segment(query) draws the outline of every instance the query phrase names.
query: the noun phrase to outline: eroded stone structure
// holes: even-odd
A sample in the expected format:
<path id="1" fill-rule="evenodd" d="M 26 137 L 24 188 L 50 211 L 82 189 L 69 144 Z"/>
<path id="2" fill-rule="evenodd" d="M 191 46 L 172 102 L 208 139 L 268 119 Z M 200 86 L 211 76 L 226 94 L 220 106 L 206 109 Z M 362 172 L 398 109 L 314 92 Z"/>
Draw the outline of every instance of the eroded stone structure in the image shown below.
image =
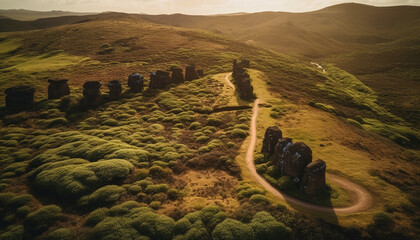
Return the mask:
<path id="1" fill-rule="evenodd" d="M 31 87 L 27 86 L 14 86 L 16 87 L 12 87 L 5 90 L 6 98 L 5 96 L 6 104 L 6 110 L 12 112 L 16 112 L 28 109 L 32 107 L 34 103 L 34 97 L 35 89 Z"/>
<path id="2" fill-rule="evenodd" d="M 82 106 L 86 108 L 93 108 L 97 107 L 102 104 L 103 97 L 102 97 L 100 89 L 102 85 L 99 81 L 87 81 L 83 86 L 84 89 L 83 92 L 84 97 L 82 101 Z"/>
<path id="3" fill-rule="evenodd" d="M 263 153 L 274 154 L 275 150 L 275 147 L 277 143 L 282 137 L 282 132 L 277 126 L 268 127 L 265 133 L 265 137 L 263 141 L 263 144 L 261 152 Z"/>
<path id="4" fill-rule="evenodd" d="M 291 176 L 295 178 L 295 182 L 299 182 L 303 175 L 304 170 L 307 165 L 312 162 L 312 151 L 305 143 L 299 142 L 293 144 L 286 149 L 284 160 L 283 170 L 285 175 Z"/>
<path id="5" fill-rule="evenodd" d="M 321 189 L 325 186 L 326 182 L 325 177 L 326 167 L 326 163 L 322 160 L 319 159 L 309 164 L 305 167 L 305 169 L 300 188 L 303 191 L 308 195 L 314 195 Z"/>
<path id="6" fill-rule="evenodd" d="M 288 147 L 290 147 L 293 143 L 292 139 L 290 138 L 280 138 L 275 146 L 273 159 L 273 163 L 277 166 L 279 167 L 281 175 L 284 175 L 284 171 L 283 167 L 284 165 L 285 153 Z"/>
<path id="7" fill-rule="evenodd" d="M 144 86 L 144 78 L 141 74 L 137 73 L 133 73 L 129 76 L 128 81 L 128 85 L 131 91 L 135 93 L 139 93 L 143 92 Z"/>
<path id="8" fill-rule="evenodd" d="M 239 96 L 243 99 L 253 99 L 255 96 L 253 91 L 253 87 L 251 83 L 251 79 L 249 74 L 247 73 L 246 68 L 249 68 L 250 64 L 248 60 L 243 60 L 238 63 L 235 59 L 233 62 L 233 69 L 232 76 L 235 82 Z"/>
<path id="9" fill-rule="evenodd" d="M 185 80 L 186 81 L 191 81 L 197 79 L 199 79 L 199 76 L 197 72 L 194 64 L 192 64 L 186 67 Z"/>
<path id="10" fill-rule="evenodd" d="M 122 86 L 120 82 L 121 81 L 115 80 L 111 80 L 107 85 L 107 86 L 109 90 L 109 97 L 111 100 L 115 100 L 119 98 L 122 91 Z"/>
<path id="11" fill-rule="evenodd" d="M 289 176 L 293 177 L 295 182 L 299 185 L 300 189 L 309 195 L 314 195 L 325 186 L 325 179 L 326 163 L 320 159 L 312 163 L 312 151 L 305 143 L 299 142 L 293 144 L 292 138 L 282 138 L 282 132 L 278 127 L 273 126 L 268 128 L 267 128 L 263 142 L 263 146 L 261 152 L 264 153 L 273 154 L 272 159 L 274 165 L 278 166 L 281 176 Z"/>
<path id="12" fill-rule="evenodd" d="M 180 84 L 178 83 L 183 83 L 185 79 L 184 80 L 183 70 L 181 68 L 177 67 L 171 67 L 171 69 L 170 69 L 172 73 L 171 76 L 171 83 Z"/>
<path id="13" fill-rule="evenodd" d="M 48 98 L 51 99 L 58 99 L 62 98 L 62 97 L 70 94 L 70 89 L 67 82 L 69 81 L 66 79 L 60 79 L 58 80 L 48 80 L 49 84 L 48 89 Z"/>
<path id="14" fill-rule="evenodd" d="M 163 89 L 167 87 L 171 80 L 170 75 L 170 73 L 157 70 L 159 71 L 153 72 L 150 75 L 150 81 L 149 88 L 152 89 Z"/>

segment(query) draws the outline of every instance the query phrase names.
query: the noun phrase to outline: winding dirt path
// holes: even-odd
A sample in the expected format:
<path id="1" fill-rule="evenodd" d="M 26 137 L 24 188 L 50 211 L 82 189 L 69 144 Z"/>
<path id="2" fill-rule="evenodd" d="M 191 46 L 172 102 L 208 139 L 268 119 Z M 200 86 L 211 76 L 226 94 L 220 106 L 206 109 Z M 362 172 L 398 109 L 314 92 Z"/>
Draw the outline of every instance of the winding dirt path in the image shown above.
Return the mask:
<path id="1" fill-rule="evenodd" d="M 254 163 L 254 153 L 257 137 L 257 121 L 259 106 L 259 99 L 256 99 L 253 104 L 250 132 L 251 140 L 246 155 L 246 165 L 257 182 L 263 186 L 268 191 L 274 195 L 290 203 L 315 211 L 327 213 L 356 213 L 370 208 L 373 204 L 373 198 L 369 191 L 358 185 L 342 177 L 330 173 L 326 173 L 326 177 L 344 189 L 352 193 L 356 200 L 350 206 L 344 207 L 325 207 L 305 202 L 288 195 L 280 191 L 275 188 L 261 176 L 257 172 Z M 233 85 L 229 80 L 230 74 L 228 74 L 225 78 L 229 85 Z"/>

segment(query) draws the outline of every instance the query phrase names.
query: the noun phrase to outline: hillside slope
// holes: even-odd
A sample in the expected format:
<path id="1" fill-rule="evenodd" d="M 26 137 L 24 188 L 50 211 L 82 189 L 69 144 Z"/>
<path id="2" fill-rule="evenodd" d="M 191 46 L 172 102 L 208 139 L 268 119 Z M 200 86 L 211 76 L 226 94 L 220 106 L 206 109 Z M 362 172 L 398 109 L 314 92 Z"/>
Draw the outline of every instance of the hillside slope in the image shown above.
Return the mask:
<path id="1" fill-rule="evenodd" d="M 134 15 L 109 13 L 91 17 L 89 21 L 30 31 L 2 33 L 0 44 L 0 99 L 4 105 L 4 88 L 24 83 L 36 88 L 36 104 L 32 111 L 6 115 L 1 109 L 1 207 L 1 237 L 36 233 L 40 238 L 65 232 L 80 238 L 136 238 L 143 234 L 152 239 L 170 239 L 176 235 L 208 239 L 238 226 L 251 239 L 262 239 L 259 221 L 268 222 L 276 237 L 293 233 L 298 239 L 353 239 L 369 233 L 373 239 L 383 236 L 372 217 L 377 214 L 395 218 L 392 222 L 399 235 L 409 237 L 416 232 L 416 216 L 418 209 L 416 151 L 410 151 L 379 135 L 363 130 L 380 126 L 379 130 L 397 126 L 402 127 L 385 131 L 398 140 L 414 141 L 416 137 L 403 121 L 377 104 L 377 95 L 352 75 L 334 66 L 325 66 L 327 74 L 308 62 L 208 32 L 152 23 Z M 232 71 L 232 60 L 241 58 L 249 59 L 254 70 L 250 70 L 256 92 L 263 90 L 271 100 L 262 106 L 264 115 L 259 121 L 278 124 L 295 139 L 307 142 L 319 157 L 324 157 L 333 171 L 368 188 L 375 197 L 375 208 L 368 212 L 346 215 L 330 214 L 321 216 L 299 209 L 291 211 L 287 202 L 275 203 L 278 199 L 270 197 L 240 170 L 240 151 L 246 144 L 251 110 L 213 112 L 214 108 L 234 103 L 249 104 L 226 92 L 226 86 L 216 77 Z M 102 91 L 107 92 L 105 85 L 111 80 L 120 80 L 126 86 L 128 74 L 138 71 L 147 78 L 151 71 L 166 70 L 175 65 L 183 68 L 192 62 L 204 70 L 206 77 L 194 81 L 137 94 L 124 91 L 120 100 L 107 102 L 95 110 L 81 111 L 76 106 L 82 95 L 82 86 L 85 81 L 97 80 L 102 83 Z M 47 100 L 47 79 L 68 78 L 72 94 L 62 100 Z M 323 111 L 307 105 L 312 98 L 316 106 L 326 107 L 328 103 L 337 103 L 335 111 Z M 345 229 L 329 223 L 361 227 L 362 231 Z M 329 224 L 309 216 L 323 217 Z M 208 205 L 220 206 L 203 208 Z"/>

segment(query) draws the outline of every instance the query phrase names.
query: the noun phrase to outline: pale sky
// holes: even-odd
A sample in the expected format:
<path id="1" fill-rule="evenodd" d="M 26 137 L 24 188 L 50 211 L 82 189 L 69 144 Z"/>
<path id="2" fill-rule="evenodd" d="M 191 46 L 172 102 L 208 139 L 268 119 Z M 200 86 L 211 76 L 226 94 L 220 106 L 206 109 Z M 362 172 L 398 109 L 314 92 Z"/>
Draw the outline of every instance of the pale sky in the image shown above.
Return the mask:
<path id="1" fill-rule="evenodd" d="M 254 0 L 0 0 L 0 9 L 23 9 L 43 11 L 57 10 L 81 12 L 99 12 L 110 11 L 136 13 L 161 14 L 179 13 L 190 14 L 217 14 L 241 12 L 281 11 L 296 12 L 302 12 L 316 10 L 328 6 L 351 1 L 351 0 Z M 407 5 L 415 5 L 420 6 L 420 0 L 353 0 L 355 2 L 378 6 Z"/>

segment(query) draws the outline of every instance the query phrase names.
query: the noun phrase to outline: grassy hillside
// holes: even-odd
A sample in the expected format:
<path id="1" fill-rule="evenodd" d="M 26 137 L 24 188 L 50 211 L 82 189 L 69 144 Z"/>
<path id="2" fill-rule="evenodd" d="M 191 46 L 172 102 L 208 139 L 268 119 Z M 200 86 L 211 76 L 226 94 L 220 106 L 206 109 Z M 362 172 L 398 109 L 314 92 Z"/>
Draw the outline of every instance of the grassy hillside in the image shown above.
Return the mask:
<path id="1" fill-rule="evenodd" d="M 358 4 L 341 4 L 317 11 L 306 13 L 297 13 L 269 12 L 231 16 L 189 16 L 177 14 L 173 15 L 147 16 L 142 16 L 153 22 L 191 28 L 202 29 L 225 35 L 249 44 L 261 46 L 283 53 L 296 55 L 308 61 L 317 61 L 323 64 L 333 63 L 354 75 L 378 93 L 381 104 L 395 114 L 418 127 L 420 123 L 420 113 L 417 107 L 420 103 L 418 93 L 420 89 L 417 83 L 420 51 L 420 8 L 407 6 L 393 7 L 375 7 Z"/>
<path id="2" fill-rule="evenodd" d="M 386 123 L 392 126 L 397 123 L 405 127 L 405 122 L 377 104 L 376 94 L 352 75 L 334 66 L 326 66 L 327 74 L 304 61 L 208 32 L 158 24 L 143 20 L 137 16 L 113 13 L 93 16 L 87 21 L 37 30 L 3 33 L 0 37 L 0 104 L 4 106 L 4 89 L 17 84 L 27 84 L 36 87 L 36 104 L 32 111 L 8 115 L 1 108 L 0 217 L 0 238 L 17 239 L 21 236 L 28 238 L 62 238 L 125 239 L 129 238 L 162 239 L 223 239 L 230 235 L 237 239 L 271 239 L 282 235 L 286 240 L 290 234 L 299 239 L 355 239 L 365 235 L 378 240 L 393 231 L 396 236 L 408 238 L 418 230 L 416 180 L 418 169 L 415 149 L 410 152 L 384 137 L 360 129 Z M 231 69 L 233 60 L 242 57 L 251 60 L 255 87 L 276 100 L 265 104 L 264 118 L 285 128 L 289 136 L 309 142 L 317 154 L 322 154 L 321 142 L 329 141 L 335 148 L 328 148 L 323 156 L 330 157 L 333 171 L 367 187 L 382 185 L 380 190 L 371 189 L 379 204 L 376 208 L 363 214 L 327 215 L 299 213 L 283 202 L 279 202 L 254 183 L 246 174 L 240 157 L 246 145 L 251 110 L 212 112 L 214 108 L 239 104 L 222 79 Z M 206 77 L 158 91 L 148 90 L 140 95 L 124 91 L 119 101 L 107 101 L 95 110 L 81 111 L 76 107 L 82 96 L 81 86 L 88 80 L 101 80 L 103 93 L 107 92 L 105 85 L 116 78 L 126 84 L 129 73 L 139 72 L 147 77 L 151 71 L 168 69 L 174 65 L 184 67 L 193 62 L 206 73 Z M 68 78 L 72 94 L 61 100 L 47 100 L 47 79 Z M 337 112 L 324 112 L 306 105 L 313 99 L 320 106 L 336 103 Z M 362 174 L 353 174 L 354 165 L 360 163 L 364 162 Z M 337 126 L 337 133 L 324 133 L 331 122 Z M 312 118 L 319 134 L 307 125 Z M 367 138 L 366 144 L 357 144 L 354 140 Z M 341 96 L 353 104 L 340 104 Z M 344 92 L 338 97 L 333 95 L 338 89 Z M 399 193 L 397 200 L 387 193 Z M 310 119 L 301 122 L 302 114 Z M 339 157 L 331 153 L 339 149 Z M 313 217 L 327 219 L 328 223 Z M 353 125 L 357 120 L 361 128 Z M 397 163 L 402 165 L 394 172 Z"/>

